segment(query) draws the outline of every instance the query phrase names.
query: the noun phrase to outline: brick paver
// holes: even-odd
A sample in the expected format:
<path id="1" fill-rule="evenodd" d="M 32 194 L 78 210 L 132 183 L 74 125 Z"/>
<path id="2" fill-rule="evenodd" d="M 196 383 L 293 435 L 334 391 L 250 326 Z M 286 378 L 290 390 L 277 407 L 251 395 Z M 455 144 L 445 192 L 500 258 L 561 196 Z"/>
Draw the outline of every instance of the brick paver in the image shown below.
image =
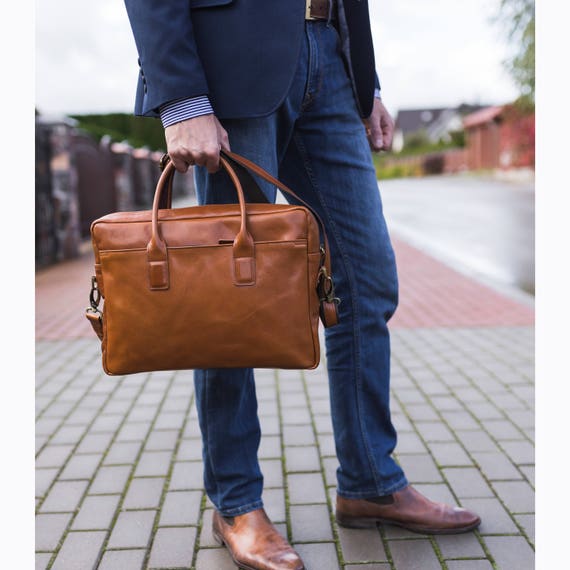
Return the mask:
<path id="1" fill-rule="evenodd" d="M 340 528 L 334 521 L 336 461 L 324 362 L 316 371 L 259 371 L 257 378 L 260 417 L 263 433 L 260 455 L 266 486 L 263 497 L 270 516 L 303 557 L 308 569 L 347 570 L 507 570 L 532 568 L 534 559 L 534 333 L 532 308 L 476 282 L 395 238 L 401 286 L 400 306 L 392 324 L 392 415 L 400 437 L 396 457 L 418 489 L 432 498 L 475 509 L 484 519 L 479 530 L 460 536 L 426 537 L 393 526 L 358 531 Z M 212 506 L 203 493 L 201 445 L 190 370 L 107 378 L 101 370 L 99 342 L 83 318 L 91 272 L 91 255 L 37 273 L 36 367 L 36 502 L 36 568 L 116 570 L 165 569 L 220 570 L 235 568 L 225 549 L 219 547 L 211 537 Z"/>
<path id="2" fill-rule="evenodd" d="M 186 527 L 184 528 L 159 528 L 155 535 L 153 545 L 150 553 L 149 568 L 186 568 L 190 567 L 192 563 L 194 550 L 193 546 L 196 538 L 196 527 Z"/>

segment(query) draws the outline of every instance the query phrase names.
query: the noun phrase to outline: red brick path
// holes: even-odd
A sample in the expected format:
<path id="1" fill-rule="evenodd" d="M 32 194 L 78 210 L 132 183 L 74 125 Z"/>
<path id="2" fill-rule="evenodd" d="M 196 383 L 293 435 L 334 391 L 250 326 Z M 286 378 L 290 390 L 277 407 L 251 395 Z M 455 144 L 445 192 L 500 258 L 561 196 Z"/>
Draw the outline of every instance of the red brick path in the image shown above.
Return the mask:
<path id="1" fill-rule="evenodd" d="M 522 325 L 534 325 L 534 312 L 531 308 L 510 299 L 452 269 L 404 242 L 393 239 L 397 259 L 400 285 L 400 302 L 398 310 L 390 323 L 391 328 L 456 327 Z M 95 336 L 84 315 L 84 311 L 87 306 L 90 287 L 90 278 L 93 273 L 93 255 L 89 253 L 76 260 L 63 262 L 37 272 L 36 279 L 36 339 L 67 339 Z"/>
<path id="2" fill-rule="evenodd" d="M 402 241 L 392 239 L 396 254 L 400 287 L 400 300 L 399 307 L 390 323 L 392 328 L 451 327 L 534 325 L 534 310 L 497 292 L 473 279 L 466 276 Z"/>

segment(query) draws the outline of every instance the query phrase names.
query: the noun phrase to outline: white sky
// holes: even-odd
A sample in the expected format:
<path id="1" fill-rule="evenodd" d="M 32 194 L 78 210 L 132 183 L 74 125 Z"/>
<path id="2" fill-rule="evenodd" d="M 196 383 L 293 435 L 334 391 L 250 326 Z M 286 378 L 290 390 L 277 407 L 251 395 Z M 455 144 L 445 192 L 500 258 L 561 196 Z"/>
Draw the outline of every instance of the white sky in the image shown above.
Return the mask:
<path id="1" fill-rule="evenodd" d="M 496 12 L 499 0 L 370 0 L 372 25 L 378 69 L 386 105 L 394 113 L 401 108 L 455 105 L 462 102 L 477 103 L 505 103 L 516 97 L 516 90 L 500 63 L 508 53 L 502 28 L 490 22 L 491 16 Z M 137 72 L 137 56 L 123 0 L 36 0 L 35 64 L 36 70 L 36 106 L 43 113 L 132 112 Z"/>

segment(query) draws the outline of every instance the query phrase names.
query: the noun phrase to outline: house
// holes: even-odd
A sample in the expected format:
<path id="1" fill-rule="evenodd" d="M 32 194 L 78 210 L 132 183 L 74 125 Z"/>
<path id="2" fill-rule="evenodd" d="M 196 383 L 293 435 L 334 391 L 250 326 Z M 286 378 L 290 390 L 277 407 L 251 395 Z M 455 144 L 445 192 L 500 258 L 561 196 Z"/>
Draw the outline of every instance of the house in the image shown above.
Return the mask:
<path id="1" fill-rule="evenodd" d="M 428 143 L 451 142 L 451 133 L 463 130 L 463 116 L 485 107 L 480 105 L 471 105 L 463 104 L 457 107 L 449 107 L 405 109 L 399 111 L 396 118 L 393 148 L 394 152 L 400 152 L 409 138 L 413 135 L 424 136 Z"/>
<path id="2" fill-rule="evenodd" d="M 467 159 L 469 169 L 493 169 L 534 168 L 535 152 L 535 120 L 534 113 L 523 112 L 514 105 L 490 106 L 465 116 L 463 120 L 463 125 L 466 133 Z"/>

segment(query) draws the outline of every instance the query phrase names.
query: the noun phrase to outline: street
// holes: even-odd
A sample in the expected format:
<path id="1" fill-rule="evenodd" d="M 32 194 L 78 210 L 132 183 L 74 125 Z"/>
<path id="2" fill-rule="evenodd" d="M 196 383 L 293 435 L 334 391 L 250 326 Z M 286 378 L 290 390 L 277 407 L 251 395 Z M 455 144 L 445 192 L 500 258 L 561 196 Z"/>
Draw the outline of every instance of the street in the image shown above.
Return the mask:
<path id="1" fill-rule="evenodd" d="M 534 295 L 534 185 L 532 181 L 520 182 L 504 182 L 487 176 L 471 174 L 461 174 L 414 178 L 407 178 L 381 181 L 379 185 L 384 205 L 385 216 L 390 229 L 420 249 L 447 263 L 456 269 L 497 285 L 515 288 Z"/>

